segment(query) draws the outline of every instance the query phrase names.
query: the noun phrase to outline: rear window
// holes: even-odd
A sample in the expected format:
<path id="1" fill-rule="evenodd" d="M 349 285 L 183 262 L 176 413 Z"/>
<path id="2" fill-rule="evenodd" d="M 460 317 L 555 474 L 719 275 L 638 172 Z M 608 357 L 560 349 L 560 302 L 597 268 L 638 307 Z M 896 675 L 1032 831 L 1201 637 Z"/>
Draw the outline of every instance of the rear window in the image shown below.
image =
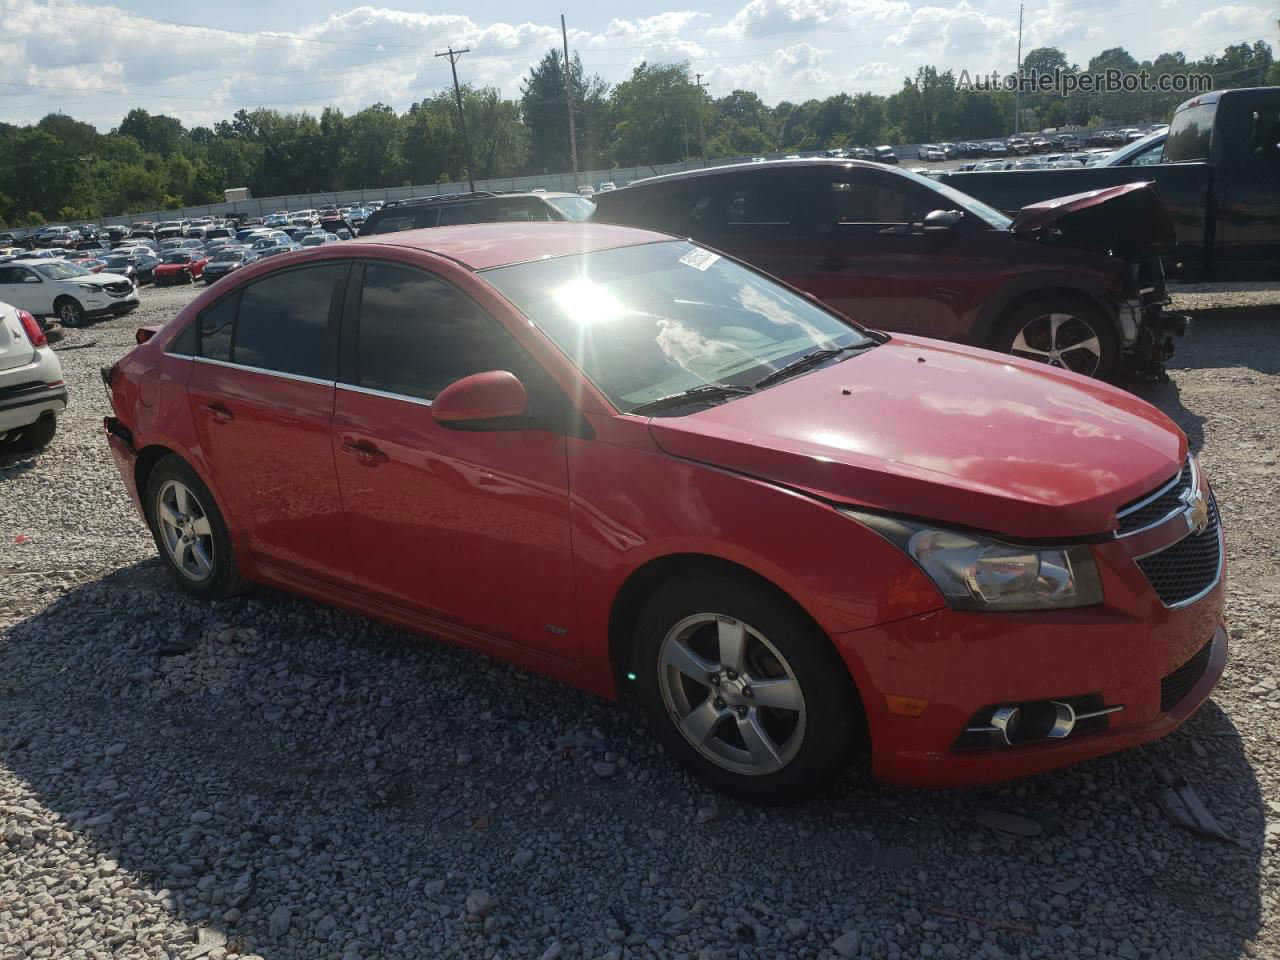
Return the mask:
<path id="1" fill-rule="evenodd" d="M 1210 155 L 1213 128 L 1218 102 L 1212 102 L 1187 108 L 1174 115 L 1164 149 L 1162 163 L 1196 160 L 1207 160 Z"/>

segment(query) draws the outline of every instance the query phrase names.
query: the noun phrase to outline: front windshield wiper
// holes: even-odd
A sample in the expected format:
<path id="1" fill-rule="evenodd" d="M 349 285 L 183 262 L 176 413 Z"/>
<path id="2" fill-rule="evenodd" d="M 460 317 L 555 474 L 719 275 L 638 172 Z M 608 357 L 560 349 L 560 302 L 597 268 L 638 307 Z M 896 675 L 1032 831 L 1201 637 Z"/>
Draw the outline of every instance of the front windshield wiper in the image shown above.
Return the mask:
<path id="1" fill-rule="evenodd" d="M 837 348 L 819 349 L 803 355 L 757 381 L 754 385 L 754 389 L 758 390 L 775 384 L 828 360 L 849 352 L 860 352 L 879 345 L 876 341 Z"/>
<path id="2" fill-rule="evenodd" d="M 677 393 L 645 402 L 633 408 L 628 412 L 639 414 L 656 412 L 700 402 L 708 402 L 751 393 L 753 387 L 708 383 L 699 385 Z"/>

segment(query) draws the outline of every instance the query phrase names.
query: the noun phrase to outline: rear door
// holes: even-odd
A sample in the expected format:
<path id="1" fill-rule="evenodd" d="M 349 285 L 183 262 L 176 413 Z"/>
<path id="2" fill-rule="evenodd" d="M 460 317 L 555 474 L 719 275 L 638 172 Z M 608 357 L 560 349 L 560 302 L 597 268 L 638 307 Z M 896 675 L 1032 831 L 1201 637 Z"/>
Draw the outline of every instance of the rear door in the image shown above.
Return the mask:
<path id="1" fill-rule="evenodd" d="M 337 323 L 350 265 L 345 261 L 329 261 L 279 270 L 232 292 L 201 313 L 194 368 L 186 391 L 203 456 L 227 512 L 248 536 L 247 548 L 258 561 L 335 583 L 351 583 L 355 579 L 339 495 L 331 439 L 336 373 Z"/>
<path id="2" fill-rule="evenodd" d="M 5 302 L 38 316 L 49 315 L 53 313 L 52 303 L 54 298 L 56 284 L 43 278 L 35 271 L 25 266 L 14 264 L 0 265 L 0 302 Z"/>
<path id="3" fill-rule="evenodd" d="M 683 222 L 658 228 L 685 235 L 728 253 L 803 290 L 812 291 L 823 267 L 824 245 L 814 228 L 815 217 L 812 175 L 807 167 L 780 169 L 775 167 L 756 171 L 747 170 L 736 174 L 692 178 L 681 205 Z"/>

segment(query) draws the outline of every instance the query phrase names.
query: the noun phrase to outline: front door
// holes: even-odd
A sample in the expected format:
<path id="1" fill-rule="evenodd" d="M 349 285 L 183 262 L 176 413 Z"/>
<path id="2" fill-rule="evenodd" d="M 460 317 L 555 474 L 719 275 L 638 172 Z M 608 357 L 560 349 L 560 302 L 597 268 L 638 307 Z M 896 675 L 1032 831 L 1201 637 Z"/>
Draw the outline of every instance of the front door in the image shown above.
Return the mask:
<path id="1" fill-rule="evenodd" d="M 216 302 L 200 315 L 193 370 L 187 389 L 191 413 L 201 449 L 224 510 L 249 537 L 245 547 L 259 561 L 336 583 L 355 583 L 330 439 L 336 374 L 336 329 L 349 263 L 328 260 L 320 265 L 279 270 Z"/>
<path id="2" fill-rule="evenodd" d="M 965 237 L 968 231 L 960 228 L 941 234 L 925 234 L 919 226 L 926 215 L 944 199 L 905 177 L 854 168 L 815 172 L 816 231 L 824 238 L 806 289 L 831 307 L 865 326 L 946 339 L 963 339 L 969 331 L 963 315 L 974 303 L 974 272 L 979 270 L 983 252 Z"/>
<path id="3" fill-rule="evenodd" d="M 356 569 L 363 589 L 388 601 L 501 639 L 576 660 L 580 652 L 573 629 L 574 604 L 565 436 L 550 429 L 475 431 L 444 428 L 431 415 L 430 402 L 445 386 L 469 374 L 498 369 L 514 372 L 526 385 L 535 411 L 562 400 L 553 383 L 514 338 L 469 298 L 437 275 L 403 265 L 372 261 L 364 266 L 361 292 L 344 317 L 342 364 L 333 425 L 333 443 Z"/>
<path id="4" fill-rule="evenodd" d="M 1219 111 L 1217 136 L 1225 135 L 1222 152 L 1229 166 L 1228 175 L 1214 180 L 1217 191 L 1219 236 L 1214 266 L 1216 279 L 1273 279 L 1280 271 L 1280 92 L 1233 100 L 1225 97 Z"/>

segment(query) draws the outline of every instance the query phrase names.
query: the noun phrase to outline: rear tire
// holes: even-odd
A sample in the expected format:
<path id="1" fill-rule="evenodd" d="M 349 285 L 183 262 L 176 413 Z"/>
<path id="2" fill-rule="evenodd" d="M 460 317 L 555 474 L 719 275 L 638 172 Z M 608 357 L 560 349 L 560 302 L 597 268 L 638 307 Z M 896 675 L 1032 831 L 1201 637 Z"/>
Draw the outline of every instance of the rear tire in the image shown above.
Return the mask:
<path id="1" fill-rule="evenodd" d="M 828 638 L 787 600 L 748 578 L 707 574 L 673 580 L 660 586 L 646 603 L 635 625 L 632 663 L 641 704 L 664 748 L 695 777 L 717 790 L 747 802 L 772 805 L 806 801 L 836 778 L 848 765 L 854 749 L 865 739 L 865 719 L 847 669 Z"/>
<path id="2" fill-rule="evenodd" d="M 33 453 L 46 447 L 54 438 L 57 424 L 55 416 L 41 416 L 35 423 L 10 432 L 4 439 L 0 440 L 0 453 Z"/>
<path id="3" fill-rule="evenodd" d="M 1024 304 L 1012 310 L 1000 325 L 992 343 L 994 350 L 1101 379 L 1107 379 L 1113 374 L 1118 364 L 1121 350 L 1115 323 L 1095 307 L 1080 300 L 1067 297 L 1051 297 Z"/>
<path id="4" fill-rule="evenodd" d="M 240 577 L 228 529 L 212 494 L 196 472 L 177 455 L 171 454 L 161 459 L 150 472 L 143 501 L 146 517 L 162 560 L 180 589 L 200 599 L 215 600 L 230 597 L 245 590 L 248 584 Z"/>

